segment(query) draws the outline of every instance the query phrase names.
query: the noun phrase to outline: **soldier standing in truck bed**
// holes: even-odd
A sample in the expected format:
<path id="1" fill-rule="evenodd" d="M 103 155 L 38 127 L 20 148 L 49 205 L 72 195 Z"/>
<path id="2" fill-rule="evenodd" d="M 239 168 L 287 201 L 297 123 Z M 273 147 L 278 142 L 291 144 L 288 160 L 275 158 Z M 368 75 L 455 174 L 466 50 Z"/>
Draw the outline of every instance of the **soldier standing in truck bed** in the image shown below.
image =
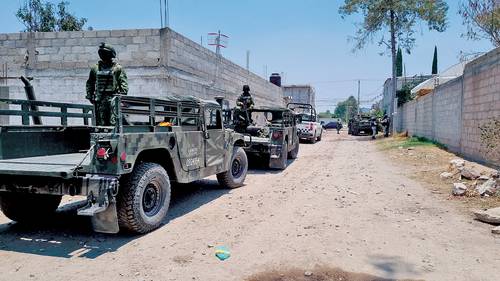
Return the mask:
<path id="1" fill-rule="evenodd" d="M 111 46 L 102 42 L 99 48 L 98 53 L 101 60 L 96 65 L 92 66 L 86 85 L 86 97 L 95 107 L 96 125 L 101 126 L 115 126 L 117 117 L 114 113 L 112 102 L 112 98 L 117 95 L 127 95 L 128 89 L 128 83 L 126 74 L 123 68 L 115 61 L 116 55 L 115 49 Z"/>
<path id="2" fill-rule="evenodd" d="M 238 131 L 244 131 L 249 125 L 253 123 L 253 121 L 251 117 L 251 113 L 254 106 L 254 102 L 252 97 L 250 93 L 250 87 L 247 85 L 243 85 L 243 92 L 238 98 L 236 103 L 237 107 L 236 107 L 234 115 L 238 129 Z"/>

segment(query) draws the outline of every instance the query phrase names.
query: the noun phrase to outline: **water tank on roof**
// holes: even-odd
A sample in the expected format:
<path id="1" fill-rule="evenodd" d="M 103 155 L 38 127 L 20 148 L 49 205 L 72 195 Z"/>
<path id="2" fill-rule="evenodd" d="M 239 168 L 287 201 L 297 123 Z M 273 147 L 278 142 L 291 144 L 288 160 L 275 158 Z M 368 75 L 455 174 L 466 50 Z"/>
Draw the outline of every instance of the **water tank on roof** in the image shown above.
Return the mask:
<path id="1" fill-rule="evenodd" d="M 272 73 L 269 79 L 270 83 L 277 85 L 275 86 L 281 87 L 281 77 L 279 73 Z"/>

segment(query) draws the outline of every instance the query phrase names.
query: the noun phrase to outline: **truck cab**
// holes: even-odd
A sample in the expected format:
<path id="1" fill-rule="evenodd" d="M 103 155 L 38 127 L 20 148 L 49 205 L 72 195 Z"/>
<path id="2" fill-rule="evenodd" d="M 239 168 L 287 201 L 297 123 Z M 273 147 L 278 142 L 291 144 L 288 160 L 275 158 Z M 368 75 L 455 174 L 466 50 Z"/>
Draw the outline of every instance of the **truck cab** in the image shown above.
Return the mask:
<path id="1" fill-rule="evenodd" d="M 323 128 L 322 124 L 319 122 L 319 118 L 314 107 L 310 104 L 300 103 L 290 103 L 286 106 L 300 116 L 300 121 L 297 125 L 299 139 L 309 141 L 312 143 L 316 143 L 316 141 L 321 141 L 322 138 Z"/>

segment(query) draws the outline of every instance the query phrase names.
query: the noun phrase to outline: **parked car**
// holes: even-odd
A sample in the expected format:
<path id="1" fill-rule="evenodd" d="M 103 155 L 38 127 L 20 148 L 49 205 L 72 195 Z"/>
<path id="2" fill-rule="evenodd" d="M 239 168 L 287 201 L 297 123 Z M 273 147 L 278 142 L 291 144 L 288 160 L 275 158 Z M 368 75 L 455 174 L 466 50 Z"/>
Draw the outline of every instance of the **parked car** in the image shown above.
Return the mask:
<path id="1" fill-rule="evenodd" d="M 323 124 L 323 128 L 326 129 L 337 129 L 337 124 L 340 123 L 340 128 L 344 127 L 343 126 L 341 122 L 337 121 L 333 121 Z"/>

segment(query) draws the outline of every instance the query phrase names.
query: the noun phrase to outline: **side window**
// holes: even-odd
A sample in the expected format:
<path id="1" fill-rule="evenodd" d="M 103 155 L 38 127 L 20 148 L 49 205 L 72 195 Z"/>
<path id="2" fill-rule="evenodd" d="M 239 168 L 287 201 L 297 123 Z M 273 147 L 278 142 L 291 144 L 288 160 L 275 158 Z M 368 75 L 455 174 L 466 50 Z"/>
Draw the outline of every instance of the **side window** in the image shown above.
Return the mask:
<path id="1" fill-rule="evenodd" d="M 217 108 L 207 108 L 205 111 L 205 122 L 208 130 L 209 129 L 222 129 L 222 124 L 221 113 L 219 109 Z"/>
<path id="2" fill-rule="evenodd" d="M 188 129 L 188 130 L 197 129 L 199 125 L 198 121 L 200 117 L 193 117 L 199 114 L 199 108 L 191 107 L 183 107 L 181 113 L 181 125 Z"/>

